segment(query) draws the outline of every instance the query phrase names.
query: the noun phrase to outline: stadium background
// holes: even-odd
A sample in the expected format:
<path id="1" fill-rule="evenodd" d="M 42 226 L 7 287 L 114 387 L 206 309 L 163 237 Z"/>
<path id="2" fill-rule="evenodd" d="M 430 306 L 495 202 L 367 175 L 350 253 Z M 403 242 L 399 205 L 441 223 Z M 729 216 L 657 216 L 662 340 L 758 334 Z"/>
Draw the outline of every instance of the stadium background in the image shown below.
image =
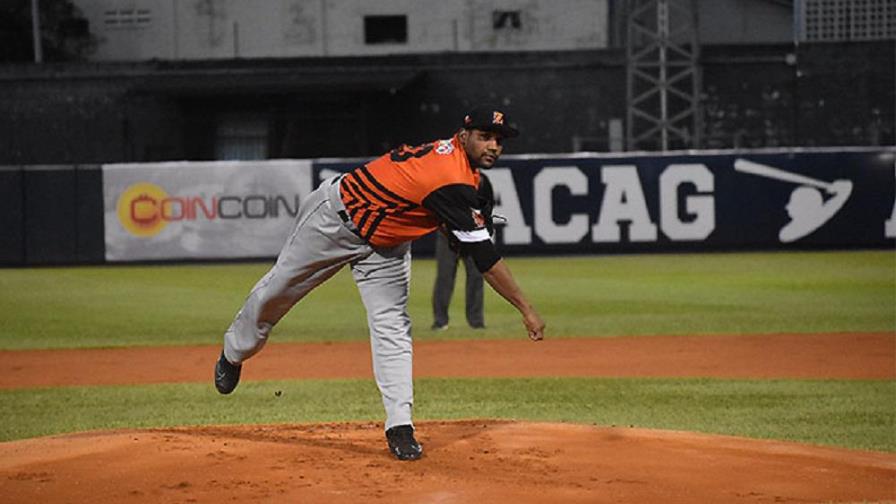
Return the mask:
<path id="1" fill-rule="evenodd" d="M 415 144 L 450 134 L 463 110 L 484 99 L 505 106 L 526 134 L 508 146 L 511 155 L 696 149 L 734 149 L 779 148 L 783 155 L 796 147 L 896 146 L 896 42 L 893 2 L 783 1 L 626 1 L 568 0 L 552 8 L 550 2 L 440 2 L 437 6 L 414 2 L 274 2 L 75 2 L 56 0 L 44 2 L 45 49 L 39 56 L 27 43 L 30 2 L 19 0 L 6 9 L 19 23 L 7 23 L 6 63 L 0 66 L 0 110 L 7 119 L 0 124 L 0 171 L 5 239 L 0 251 L 0 263 L 11 264 L 97 263 L 103 260 L 99 165 L 175 161 L 353 158 L 373 157 L 401 143 Z M 644 30 L 659 38 L 661 10 L 669 13 L 667 113 L 684 115 L 637 137 L 638 112 L 659 107 L 656 94 L 648 96 L 631 72 L 636 65 L 659 66 Z M 874 200 L 875 212 L 850 216 L 847 227 L 876 226 L 891 201 L 892 182 L 865 162 L 851 169 L 877 178 L 869 185 L 886 189 L 851 199 Z M 819 243 L 829 246 L 891 246 L 886 236 L 858 240 L 841 232 Z M 567 247 L 553 251 L 642 251 L 637 247 Z M 777 244 L 747 237 L 730 248 L 776 248 Z M 418 256 L 431 253 L 431 236 L 416 245 Z M 659 173 L 653 167 L 642 174 L 648 187 Z M 777 211 L 761 207 L 742 207 L 742 213 Z M 690 52 L 694 60 L 675 60 L 680 52 Z M 664 146 L 658 142 L 667 129 L 672 135 Z M 522 247 L 507 247 L 506 253 L 526 252 Z M 691 72 L 676 75 L 676 65 Z M 693 100 L 682 105 L 681 92 Z M 708 249 L 725 249 L 725 241 Z"/>
<path id="2" fill-rule="evenodd" d="M 765 346 L 756 361 L 790 362 L 833 340 L 846 358 L 862 339 L 879 342 L 845 375 L 775 375 L 769 380 L 730 376 L 641 379 L 606 376 L 519 378 L 420 378 L 422 419 L 487 417 L 696 431 L 873 450 L 883 463 L 879 488 L 857 478 L 858 491 L 837 480 L 846 497 L 827 496 L 823 501 L 893 499 L 893 378 L 896 290 L 889 225 L 894 207 L 896 11 L 891 0 L 559 1 L 409 1 L 42 0 L 42 55 L 31 46 L 30 1 L 18 0 L 3 6 L 0 78 L 0 255 L 0 356 L 9 371 L 0 383 L 3 440 L 86 430 L 215 424 L 296 423 L 378 419 L 379 412 L 369 378 L 246 380 L 241 398 L 211 395 L 206 378 L 143 386 L 64 382 L 42 387 L 12 385 L 28 355 L 38 376 L 63 368 L 90 379 L 92 368 L 79 368 L 80 350 L 170 348 L 170 363 L 184 345 L 201 345 L 194 360 L 170 371 L 203 374 L 219 346 L 220 328 L 270 260 L 243 264 L 107 266 L 107 171 L 128 165 L 138 172 L 169 162 L 240 166 L 250 173 L 277 159 L 308 165 L 310 181 L 401 143 L 425 142 L 454 130 L 458 114 L 480 100 L 499 102 L 525 132 L 503 161 L 516 170 L 524 216 L 534 235 L 532 244 L 505 247 L 511 257 L 543 252 L 544 258 L 509 257 L 522 266 L 520 280 L 551 314 L 552 336 L 562 342 L 648 340 L 645 335 L 739 339 L 786 333 L 806 346 L 789 354 Z M 638 142 L 628 136 L 629 12 L 672 6 L 674 28 L 695 15 L 699 82 L 689 126 L 661 153 L 658 136 Z M 637 165 L 651 221 L 661 227 L 657 244 L 580 242 L 551 245 L 540 241 L 534 214 L 553 215 L 556 229 L 587 213 L 589 227 L 599 217 L 601 174 L 612 163 Z M 732 162 L 744 157 L 828 182 L 845 177 L 856 184 L 848 205 L 814 234 L 786 246 L 777 238 L 792 185 L 734 173 Z M 709 241 L 674 243 L 662 232 L 658 179 L 671 162 L 705 164 L 716 178 L 717 229 Z M 363 315 L 354 298 L 344 303 L 350 280 L 343 274 L 283 322 L 275 345 L 322 343 L 328 347 L 365 341 Z M 14 464 L 44 450 L 13 442 L 0 444 L 10 455 L 0 470 L 3 493 L 27 503 L 38 491 L 67 481 L 46 482 L 51 470 L 23 470 Z M 443 335 L 414 332 L 421 347 L 476 337 L 502 345 L 518 338 L 516 317 L 490 293 L 488 330 L 477 336 L 457 327 Z M 574 166 L 587 178 L 587 198 L 560 184 L 550 191 L 554 208 L 535 210 L 534 180 L 543 169 Z M 433 263 L 425 258 L 416 261 L 411 312 L 418 327 L 426 324 Z M 234 427 L 203 434 L 235 442 L 251 442 Z M 605 492 L 607 482 L 576 480 L 568 487 Z M 352 469 L 347 489 L 376 484 Z M 114 496 L 115 480 L 83 500 Z M 678 196 L 705 196 L 706 190 L 685 184 Z M 159 491 L 192 491 L 177 479 Z M 117 477 L 115 472 L 88 469 L 90 478 Z M 113 368 L 137 367 L 138 359 L 115 361 Z M 805 249 L 879 249 L 837 253 Z M 473 361 L 495 353 L 457 354 Z M 371 437 L 368 456 L 383 447 Z M 230 398 L 246 408 L 224 408 Z M 699 254 L 626 254 L 663 251 Z M 791 463 L 782 476 L 802 468 Z"/>

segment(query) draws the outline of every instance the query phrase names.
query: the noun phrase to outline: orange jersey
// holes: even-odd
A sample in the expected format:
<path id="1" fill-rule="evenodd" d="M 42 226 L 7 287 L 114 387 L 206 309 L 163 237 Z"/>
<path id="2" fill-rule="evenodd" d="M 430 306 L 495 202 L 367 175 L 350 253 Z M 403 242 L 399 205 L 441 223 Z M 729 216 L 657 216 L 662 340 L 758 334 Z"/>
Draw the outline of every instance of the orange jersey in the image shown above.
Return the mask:
<path id="1" fill-rule="evenodd" d="M 478 170 L 473 168 L 456 136 L 450 139 L 441 140 L 415 147 L 402 146 L 352 171 L 342 178 L 340 189 L 343 202 L 361 236 L 375 247 L 390 247 L 422 237 L 436 229 L 444 222 L 451 228 L 469 231 L 483 227 L 477 217 L 479 205 L 475 194 L 481 178 Z"/>

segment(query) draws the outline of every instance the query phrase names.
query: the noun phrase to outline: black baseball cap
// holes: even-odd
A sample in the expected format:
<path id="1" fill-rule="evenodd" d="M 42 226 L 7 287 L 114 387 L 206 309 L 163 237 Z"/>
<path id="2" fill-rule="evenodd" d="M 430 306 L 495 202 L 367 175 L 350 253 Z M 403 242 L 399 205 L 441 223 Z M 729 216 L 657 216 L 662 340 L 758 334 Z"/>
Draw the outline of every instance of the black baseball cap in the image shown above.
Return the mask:
<path id="1" fill-rule="evenodd" d="M 484 131 L 492 131 L 501 133 L 505 138 L 515 137 L 519 135 L 519 131 L 515 128 L 509 125 L 506 114 L 502 111 L 495 107 L 490 105 L 481 105 L 474 108 L 465 115 L 463 122 L 463 128 L 468 129 L 478 129 Z"/>

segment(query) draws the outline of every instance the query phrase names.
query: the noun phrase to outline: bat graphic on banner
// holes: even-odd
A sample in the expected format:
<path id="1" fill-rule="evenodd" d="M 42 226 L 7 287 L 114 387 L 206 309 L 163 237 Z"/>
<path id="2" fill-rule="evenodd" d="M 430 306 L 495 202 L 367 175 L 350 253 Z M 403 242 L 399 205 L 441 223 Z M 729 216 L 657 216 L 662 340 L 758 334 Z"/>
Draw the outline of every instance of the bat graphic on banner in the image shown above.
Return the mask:
<path id="1" fill-rule="evenodd" d="M 791 173 L 774 167 L 757 163 L 743 159 L 737 159 L 734 163 L 735 170 L 760 176 L 798 184 L 813 186 L 819 188 L 832 192 L 833 183 L 831 183 L 798 174 Z"/>

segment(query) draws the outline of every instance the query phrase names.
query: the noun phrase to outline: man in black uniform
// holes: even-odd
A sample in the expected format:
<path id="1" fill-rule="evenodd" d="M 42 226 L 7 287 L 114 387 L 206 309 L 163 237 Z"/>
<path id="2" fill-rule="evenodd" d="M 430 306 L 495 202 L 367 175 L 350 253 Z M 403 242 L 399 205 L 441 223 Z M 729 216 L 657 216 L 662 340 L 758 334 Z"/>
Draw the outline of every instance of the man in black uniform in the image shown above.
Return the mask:
<path id="1" fill-rule="evenodd" d="M 483 278 L 471 257 L 460 257 L 457 251 L 452 248 L 446 235 L 439 231 L 436 236 L 435 257 L 437 265 L 437 272 L 433 290 L 432 303 L 434 321 L 432 325 L 432 330 L 442 330 L 447 328 L 449 323 L 449 316 L 448 312 L 454 289 L 457 269 L 459 258 L 463 262 L 466 274 L 465 285 L 465 311 L 467 322 L 471 328 L 480 329 L 485 327 L 483 304 Z M 494 205 L 494 195 L 492 186 L 488 178 L 480 170 L 480 183 L 478 189 L 478 197 L 482 207 L 488 209 L 486 215 L 491 215 L 491 209 Z"/>

